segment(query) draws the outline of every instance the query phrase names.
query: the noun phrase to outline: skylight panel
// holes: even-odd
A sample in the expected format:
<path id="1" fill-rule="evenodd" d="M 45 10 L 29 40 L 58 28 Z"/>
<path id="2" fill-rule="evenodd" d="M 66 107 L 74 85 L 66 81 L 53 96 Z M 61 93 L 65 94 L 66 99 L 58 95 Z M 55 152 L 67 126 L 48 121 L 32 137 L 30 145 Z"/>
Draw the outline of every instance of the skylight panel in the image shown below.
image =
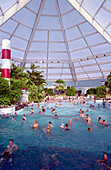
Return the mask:
<path id="1" fill-rule="evenodd" d="M 106 40 L 98 33 L 95 34 L 87 37 L 85 37 L 85 38 L 89 46 L 94 45 L 99 43 L 106 42 Z"/>
<path id="2" fill-rule="evenodd" d="M 29 52 L 30 51 L 47 51 L 47 43 L 44 43 L 32 42 L 30 48 Z"/>
<path id="3" fill-rule="evenodd" d="M 63 16 L 62 16 L 64 28 L 66 28 L 70 27 L 74 25 L 80 24 L 82 22 L 86 20 L 75 10 L 71 12 Z"/>
<path id="4" fill-rule="evenodd" d="M 76 27 L 69 29 L 65 31 L 66 33 L 67 40 L 70 40 L 75 39 L 79 37 L 81 37 L 80 31 L 79 31 L 77 27 Z"/>

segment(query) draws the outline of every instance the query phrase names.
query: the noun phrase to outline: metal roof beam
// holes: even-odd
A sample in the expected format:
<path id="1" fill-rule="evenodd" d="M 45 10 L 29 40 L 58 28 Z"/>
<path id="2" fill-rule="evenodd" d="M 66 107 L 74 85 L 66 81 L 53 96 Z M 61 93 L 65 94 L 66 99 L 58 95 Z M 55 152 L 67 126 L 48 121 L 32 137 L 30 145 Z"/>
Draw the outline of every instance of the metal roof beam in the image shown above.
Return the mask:
<path id="1" fill-rule="evenodd" d="M 70 63 L 69 64 L 70 70 L 72 77 L 72 78 L 74 85 L 76 81 L 77 83 L 77 79 L 75 69 L 73 63 L 72 63 L 70 54 L 68 45 L 66 36 L 64 26 L 63 24 L 61 15 L 59 7 L 58 0 L 55 0 L 56 7 L 59 19 L 60 24 L 62 31 L 63 36 L 65 44 L 65 45 L 69 59 Z"/>
<path id="2" fill-rule="evenodd" d="M 46 75 L 46 81 L 48 78 L 48 60 L 49 52 L 48 54 L 49 48 L 49 32 L 48 30 L 47 41 L 47 62 Z"/>
<path id="3" fill-rule="evenodd" d="M 67 0 L 82 16 L 97 30 L 110 44 L 111 42 L 111 37 L 103 28 L 89 13 L 81 6 L 80 5 L 76 0 Z"/>
<path id="4" fill-rule="evenodd" d="M 39 8 L 38 13 L 36 16 L 36 17 L 33 27 L 29 40 L 26 48 L 25 54 L 23 58 L 21 66 L 24 67 L 25 65 L 25 61 L 27 57 L 31 44 L 36 31 L 40 18 L 42 12 L 45 4 L 46 0 L 41 0 L 41 3 Z"/>
<path id="5" fill-rule="evenodd" d="M 30 2 L 33 0 L 20 0 L 18 3 L 17 1 L 15 5 L 14 5 L 4 13 L 2 14 L 4 15 L 0 16 L 0 26 L 3 24 L 15 14 Z"/>

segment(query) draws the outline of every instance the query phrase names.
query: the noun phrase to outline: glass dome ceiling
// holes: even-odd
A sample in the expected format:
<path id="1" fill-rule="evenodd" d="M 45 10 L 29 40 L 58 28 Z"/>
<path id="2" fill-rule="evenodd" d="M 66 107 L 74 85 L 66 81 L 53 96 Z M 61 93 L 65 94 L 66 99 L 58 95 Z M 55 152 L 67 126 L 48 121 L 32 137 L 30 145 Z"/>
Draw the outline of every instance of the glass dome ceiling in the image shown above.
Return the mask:
<path id="1" fill-rule="evenodd" d="M 79 80 L 86 80 L 106 78 L 111 70 L 111 0 L 9 0 L 0 0 L 0 52 L 2 49 L 2 39 L 7 39 L 11 40 L 12 52 L 12 59 L 15 64 L 20 66 L 30 68 L 30 62 L 40 66 L 39 70 L 42 71 L 44 76 L 47 81 L 54 81 L 58 79 L 62 79 L 66 81 L 71 81 L 75 82 Z M 0 63 L 1 65 L 1 58 Z"/>

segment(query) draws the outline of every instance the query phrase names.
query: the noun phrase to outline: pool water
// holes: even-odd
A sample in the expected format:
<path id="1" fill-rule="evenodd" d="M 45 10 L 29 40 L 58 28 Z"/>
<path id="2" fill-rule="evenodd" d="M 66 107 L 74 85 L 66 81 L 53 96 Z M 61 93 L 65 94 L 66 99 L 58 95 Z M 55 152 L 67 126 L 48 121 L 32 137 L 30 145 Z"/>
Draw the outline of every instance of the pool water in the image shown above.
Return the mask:
<path id="1" fill-rule="evenodd" d="M 88 106 L 90 105 L 86 103 L 86 106 L 80 105 L 73 105 L 70 103 L 63 102 L 63 106 L 59 106 L 56 108 L 56 112 L 59 118 L 54 120 L 54 114 L 51 113 L 51 109 L 47 109 L 45 113 L 39 114 L 38 111 L 37 104 L 33 107 L 35 115 L 30 115 L 26 109 L 26 108 L 15 117 L 16 121 L 12 121 L 10 115 L 10 118 L 5 118 L 0 120 L 0 153 L 2 153 L 8 144 L 10 138 L 14 139 L 14 143 L 18 145 L 19 149 L 13 153 L 13 162 L 11 163 L 8 162 L 8 159 L 1 164 L 0 165 L 0 169 L 39 169 L 84 169 L 95 169 L 106 168 L 98 166 L 97 160 L 102 158 L 103 153 L 106 153 L 108 156 L 108 164 L 111 165 L 111 126 L 111 111 L 102 107 L 97 109 L 97 102 L 95 105 L 96 109 L 94 110 Z M 92 120 L 93 125 L 87 125 L 84 121 L 78 121 L 74 120 L 79 116 L 79 111 L 81 107 L 84 110 L 86 115 L 86 109 L 90 110 L 88 113 Z M 59 127 L 60 123 L 67 123 L 70 118 L 72 119 L 73 125 L 69 127 L 71 131 L 66 131 Z M 103 127 L 98 124 L 98 117 L 101 116 L 103 120 L 105 119 L 109 125 L 108 127 Z M 50 120 L 54 126 L 49 134 L 45 133 L 43 129 L 46 129 Z M 38 129 L 32 129 L 31 127 L 35 119 L 36 119 L 41 127 Z M 57 153 L 56 158 L 59 162 L 57 167 L 50 156 Z M 23 114 L 25 114 L 27 119 L 26 122 L 23 122 L 22 117 Z M 49 104 L 46 106 L 50 108 L 55 106 L 55 104 Z M 92 132 L 88 132 L 88 128 L 89 126 L 92 128 Z M 42 102 L 41 106 L 44 104 Z"/>

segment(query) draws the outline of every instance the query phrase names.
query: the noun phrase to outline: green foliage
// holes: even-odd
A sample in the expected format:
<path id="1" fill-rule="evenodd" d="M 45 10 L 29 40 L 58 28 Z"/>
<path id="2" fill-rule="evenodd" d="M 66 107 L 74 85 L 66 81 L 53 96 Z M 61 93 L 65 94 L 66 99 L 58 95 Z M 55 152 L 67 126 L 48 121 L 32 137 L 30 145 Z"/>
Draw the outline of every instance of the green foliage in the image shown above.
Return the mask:
<path id="1" fill-rule="evenodd" d="M 33 64 L 32 63 L 30 67 L 31 71 L 27 70 L 27 73 L 30 80 L 32 82 L 36 85 L 41 86 L 39 85 L 44 84 L 45 86 L 46 83 L 43 75 L 41 73 L 43 72 L 37 71 L 37 68 L 39 68 L 39 66 L 36 66 Z M 27 82 L 27 84 L 28 84 L 28 83 Z"/>
<path id="2" fill-rule="evenodd" d="M 56 90 L 59 91 L 59 95 L 60 95 L 60 91 L 63 90 L 64 90 L 65 86 L 65 84 L 64 86 L 65 82 L 63 80 L 59 79 L 55 81 L 56 85 L 54 85 Z"/>
<path id="3" fill-rule="evenodd" d="M 50 95 L 53 95 L 53 89 L 49 88 L 50 89 L 46 88 L 43 90 Z"/>
<path id="4" fill-rule="evenodd" d="M 87 94 L 93 95 L 96 94 L 96 88 L 91 88 L 87 90 Z"/>
<path id="5" fill-rule="evenodd" d="M 15 66 L 13 63 L 12 66 L 11 73 L 10 86 L 9 83 L 5 78 L 0 77 L 0 105 L 9 105 L 17 103 L 18 100 L 21 96 L 22 95 L 21 88 L 26 87 L 27 87 L 30 92 L 29 96 L 29 100 L 38 101 L 42 101 L 42 100 L 44 97 L 44 92 L 43 88 L 46 83 L 44 78 L 43 75 L 40 74 L 43 73 L 36 70 L 39 67 L 35 67 L 35 66 L 33 63 L 30 68 L 31 70 L 32 71 L 27 71 L 27 73 L 24 73 L 24 70 L 27 68 L 23 68 L 19 66 Z"/>
<path id="6" fill-rule="evenodd" d="M 108 86 L 107 86 L 109 90 L 108 92 L 111 93 L 111 71 L 110 73 L 107 77 L 108 82 Z"/>
<path id="7" fill-rule="evenodd" d="M 71 86 L 71 96 L 75 96 L 76 88 L 73 86 Z"/>
<path id="8" fill-rule="evenodd" d="M 106 96 L 106 86 L 98 86 L 100 87 L 92 88 L 88 89 L 87 94 L 94 95 L 96 95 L 96 97 L 101 97 L 102 98 Z"/>
<path id="9" fill-rule="evenodd" d="M 67 86 L 66 92 L 67 94 L 67 96 L 71 96 L 71 93 L 70 86 Z"/>
<path id="10" fill-rule="evenodd" d="M 55 81 L 55 83 L 59 84 L 62 85 L 60 84 L 65 84 L 65 82 L 63 80 L 59 79 Z"/>
<path id="11" fill-rule="evenodd" d="M 28 90 L 29 90 L 30 94 L 29 92 L 29 100 L 32 101 L 37 102 L 41 102 L 43 100 L 45 91 L 43 90 L 43 86 L 37 86 L 33 83 L 34 84 L 30 86 Z"/>
<path id="12" fill-rule="evenodd" d="M 9 92 L 9 84 L 8 79 L 7 81 L 4 77 L 0 77 L 0 95 L 8 94 Z"/>
<path id="13" fill-rule="evenodd" d="M 24 73 L 24 70 L 26 70 L 26 68 L 23 68 L 19 66 L 15 66 L 14 62 L 13 64 L 12 62 L 11 76 L 11 78 L 21 80 L 26 80 L 28 77 L 27 73 Z"/>
<path id="14" fill-rule="evenodd" d="M 67 96 L 75 96 L 76 88 L 73 86 L 69 87 L 71 86 L 67 86 L 66 92 L 67 94 Z"/>

